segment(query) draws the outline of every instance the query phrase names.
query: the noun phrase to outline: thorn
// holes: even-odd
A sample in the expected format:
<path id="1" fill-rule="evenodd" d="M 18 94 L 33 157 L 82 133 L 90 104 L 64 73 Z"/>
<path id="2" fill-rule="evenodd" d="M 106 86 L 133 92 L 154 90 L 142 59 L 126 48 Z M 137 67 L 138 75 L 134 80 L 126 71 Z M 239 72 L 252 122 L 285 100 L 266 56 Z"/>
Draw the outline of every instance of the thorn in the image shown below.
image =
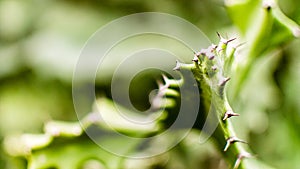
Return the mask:
<path id="1" fill-rule="evenodd" d="M 226 77 L 228 78 L 224 78 L 219 85 L 220 86 L 225 86 L 225 85 L 230 79 L 230 77 Z"/>
<path id="2" fill-rule="evenodd" d="M 219 53 L 225 49 L 219 48 L 221 49 L 217 50 L 218 54 Z"/>
<path id="3" fill-rule="evenodd" d="M 162 77 L 165 83 L 169 80 L 167 76 L 164 74 L 162 74 Z"/>
<path id="4" fill-rule="evenodd" d="M 228 43 L 233 41 L 237 39 L 236 38 L 232 38 L 232 39 L 227 40 L 225 44 L 229 44 Z"/>
<path id="5" fill-rule="evenodd" d="M 211 54 L 207 56 L 209 60 L 212 60 L 216 57 L 212 54 Z"/>
<path id="6" fill-rule="evenodd" d="M 178 87 L 183 85 L 183 81 L 184 81 L 182 76 L 180 73 L 181 78 L 177 80 L 175 79 L 170 79 L 164 74 L 162 74 L 162 79 L 163 77 L 164 84 L 161 83 L 161 86 L 159 86 L 159 90 L 164 90 L 170 87 Z"/>
<path id="7" fill-rule="evenodd" d="M 199 61 L 198 57 L 200 56 L 196 53 L 194 53 L 194 58 L 191 60 L 197 63 Z"/>
<path id="8" fill-rule="evenodd" d="M 205 55 L 207 51 L 207 49 L 201 49 L 199 53 L 202 55 Z"/>
<path id="9" fill-rule="evenodd" d="M 218 37 L 219 37 L 221 42 L 227 45 L 228 43 L 233 41 L 237 39 L 235 38 L 234 38 L 227 40 L 224 38 L 217 32 Z"/>
<path id="10" fill-rule="evenodd" d="M 240 139 L 234 136 L 230 137 L 227 139 L 227 142 L 224 149 L 224 152 L 227 151 L 231 144 L 238 142 L 245 143 L 247 144 L 247 142 Z"/>
<path id="11" fill-rule="evenodd" d="M 211 52 L 213 52 L 218 46 L 214 44 L 211 45 L 211 46 L 211 49 L 212 47 Z"/>
<path id="12" fill-rule="evenodd" d="M 214 67 L 213 65 L 211 69 L 214 71 L 218 70 L 217 69 L 217 66 L 214 65 Z"/>
<path id="13" fill-rule="evenodd" d="M 298 38 L 300 38 L 300 27 L 295 27 L 297 28 L 293 29 L 293 35 Z"/>
<path id="14" fill-rule="evenodd" d="M 215 54 L 214 53 L 215 49 L 216 51 L 217 45 L 211 44 L 213 45 L 209 46 L 206 50 L 205 48 L 205 52 L 204 55 L 208 57 L 209 61 L 210 60 L 214 59 L 215 55 L 214 57 Z M 201 49 L 200 53 L 202 51 Z"/>
<path id="15" fill-rule="evenodd" d="M 213 53 L 217 48 L 218 46 L 214 44 L 210 45 L 207 49 L 203 49 L 199 52 L 202 53 L 203 51 L 203 54 L 210 55 L 208 54 L 213 54 Z"/>
<path id="16" fill-rule="evenodd" d="M 227 120 L 227 119 L 232 117 L 233 116 L 239 116 L 239 114 L 235 113 L 231 110 L 227 110 L 229 111 L 226 111 L 222 120 L 224 121 Z"/>
<path id="17" fill-rule="evenodd" d="M 158 87 L 159 86 L 163 85 L 163 81 L 160 79 L 156 79 L 156 83 Z M 162 77 L 164 81 L 164 78 L 163 77 L 166 76 L 166 75 L 162 73 L 161 75 Z"/>
<path id="18" fill-rule="evenodd" d="M 253 156 L 249 153 L 245 152 L 241 152 L 243 153 L 238 154 L 238 156 L 233 168 L 234 169 L 238 169 L 238 168 L 240 165 L 241 161 L 245 158 L 251 158 L 255 156 Z"/>
<path id="19" fill-rule="evenodd" d="M 275 5 L 273 1 L 271 0 L 264 0 L 263 3 L 263 8 L 264 8 L 268 11 L 270 11 Z"/>
<path id="20" fill-rule="evenodd" d="M 176 69 L 178 71 L 182 69 L 190 70 L 195 67 L 195 64 L 188 64 L 182 63 L 177 60 L 176 61 L 176 65 L 174 69 L 173 67 L 174 72 Z"/>
<path id="21" fill-rule="evenodd" d="M 196 65 L 192 63 L 188 64 L 182 63 L 180 61 L 176 60 L 176 65 L 173 69 L 174 71 L 177 70 L 178 71 L 182 69 L 183 70 L 190 70 L 196 67 Z"/>
<path id="22" fill-rule="evenodd" d="M 165 86 L 161 80 L 156 80 L 157 86 L 158 84 L 158 89 L 161 90 L 164 88 L 165 88 Z M 166 75 L 162 74 L 163 80 L 164 78 L 164 76 Z M 164 79 L 164 81 L 165 81 L 165 80 Z"/>
<path id="23" fill-rule="evenodd" d="M 216 32 L 218 37 L 221 39 L 222 38 L 220 34 L 218 33 L 220 32 Z"/>
<path id="24" fill-rule="evenodd" d="M 199 52 L 194 52 L 194 56 L 195 56 L 199 57 L 202 53 L 201 52 L 203 49 Z"/>
<path id="25" fill-rule="evenodd" d="M 173 69 L 175 72 L 175 70 L 178 71 L 180 70 L 180 66 L 181 64 L 177 59 L 176 61 L 176 65 Z"/>
<path id="26" fill-rule="evenodd" d="M 162 74 L 162 77 L 165 84 L 161 84 L 161 86 L 159 86 L 159 90 L 166 90 L 169 86 L 170 88 L 170 86 L 172 82 L 171 83 L 172 79 L 171 81 L 165 74 Z"/>

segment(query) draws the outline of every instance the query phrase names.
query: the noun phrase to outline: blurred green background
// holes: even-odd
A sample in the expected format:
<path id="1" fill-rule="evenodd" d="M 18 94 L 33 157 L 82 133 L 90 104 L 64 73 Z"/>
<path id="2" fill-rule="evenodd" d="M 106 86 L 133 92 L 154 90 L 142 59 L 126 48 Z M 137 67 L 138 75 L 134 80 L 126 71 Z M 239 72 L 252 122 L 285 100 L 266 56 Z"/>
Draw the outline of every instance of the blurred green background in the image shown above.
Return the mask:
<path id="1" fill-rule="evenodd" d="M 179 0 L 152 1 L 148 0 L 143 1 L 135 0 L 124 1 L 118 0 L 97 0 L 93 1 L 73 0 L 45 0 L 41 1 L 35 0 L 0 0 L 0 142 L 9 135 L 27 132 L 32 133 L 43 133 L 43 124 L 51 119 L 71 121 L 76 121 L 77 117 L 74 111 L 72 100 L 72 75 L 75 64 L 85 43 L 92 34 L 103 25 L 117 18 L 130 14 L 140 12 L 164 12 L 184 18 L 197 26 L 213 41 L 217 39 L 216 31 L 226 34 L 237 31 L 227 14 L 222 1 L 216 0 L 193 0 L 189 1 Z M 250 146 L 257 155 L 267 163 L 279 168 L 297 168 L 300 164 L 300 96 L 300 40 L 294 40 L 280 48 L 272 56 L 263 58 L 258 61 L 243 91 L 242 103 L 233 105 L 242 116 L 240 120 L 234 125 L 241 126 L 237 132 L 244 138 L 249 141 Z M 199 151 L 193 150 L 194 145 L 186 147 L 191 163 L 201 162 L 193 165 L 202 168 L 216 168 L 224 166 L 218 162 L 220 155 L 210 146 L 204 147 L 198 146 Z M 300 2 L 296 0 L 283 0 L 278 2 L 283 11 L 296 22 L 300 23 Z M 0 168 L 11 169 L 16 168 L 26 168 L 26 162 L 20 158 L 9 157 L 1 147 L 0 152 Z M 150 105 L 147 100 L 148 92 L 141 96 L 140 92 L 132 91 L 131 96 L 137 107 L 142 109 Z M 103 79 L 96 83 L 96 88 L 99 93 L 108 93 L 109 87 L 107 80 Z M 179 168 L 185 168 L 184 160 L 177 161 L 175 156 L 169 163 L 173 162 Z M 151 80 L 149 88 L 154 88 L 156 75 Z M 140 80 L 140 84 L 149 84 L 149 80 Z M 178 150 L 174 150 L 174 157 Z"/>

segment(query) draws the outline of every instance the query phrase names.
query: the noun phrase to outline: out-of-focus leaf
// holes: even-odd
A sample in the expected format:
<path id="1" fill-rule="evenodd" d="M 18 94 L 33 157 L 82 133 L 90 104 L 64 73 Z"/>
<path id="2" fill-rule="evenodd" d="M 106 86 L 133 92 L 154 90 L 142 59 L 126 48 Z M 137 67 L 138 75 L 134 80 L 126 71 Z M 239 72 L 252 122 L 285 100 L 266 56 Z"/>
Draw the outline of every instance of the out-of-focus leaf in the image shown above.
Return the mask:
<path id="1" fill-rule="evenodd" d="M 112 168 L 121 168 L 120 164 L 122 164 L 123 157 L 118 156 L 110 153 L 103 149 L 92 141 L 90 140 L 84 140 L 77 139 L 73 140 L 64 140 L 65 144 L 63 143 L 59 144 L 53 143 L 53 145 L 40 150 L 34 151 L 30 157 L 28 167 L 30 169 L 34 169 L 54 167 L 61 169 L 72 169 L 79 168 L 85 161 L 93 159 L 97 160 L 109 169 Z M 111 138 L 105 141 L 110 142 L 116 148 L 122 149 L 125 154 L 131 150 L 135 143 L 128 143 L 121 140 L 116 140 L 115 138 Z"/>
<path id="2" fill-rule="evenodd" d="M 256 13 L 260 2 L 260 0 L 252 0 L 238 1 L 228 0 L 226 1 L 225 2 L 227 11 L 235 26 L 237 26 L 243 34 L 246 34 L 248 30 L 248 27 L 254 26 L 252 25 L 251 24 L 253 19 L 259 19 L 254 17 L 253 15 L 259 15 Z"/>
<path id="3" fill-rule="evenodd" d="M 128 133 L 132 133 L 132 134 L 136 133 L 140 134 L 144 133 L 145 134 L 150 133 L 157 132 L 163 127 L 159 124 L 159 120 L 165 119 L 167 114 L 164 110 L 152 113 L 148 115 L 145 115 L 133 112 L 109 100 L 104 98 L 97 99 L 94 109 L 95 113 L 93 113 L 93 118 L 98 118 L 96 121 L 97 124 L 105 128 L 112 129 L 123 132 Z"/>
<path id="4" fill-rule="evenodd" d="M 280 44 L 285 43 L 294 36 L 300 37 L 300 29 L 296 22 L 293 21 L 283 14 L 276 2 L 272 0 L 252 0 L 238 1 L 226 0 L 226 8 L 230 17 L 234 23 L 245 37 L 247 40 L 247 44 L 255 45 L 255 53 L 250 54 L 257 55 L 266 50 Z M 252 56 L 250 57 L 256 57 Z"/>

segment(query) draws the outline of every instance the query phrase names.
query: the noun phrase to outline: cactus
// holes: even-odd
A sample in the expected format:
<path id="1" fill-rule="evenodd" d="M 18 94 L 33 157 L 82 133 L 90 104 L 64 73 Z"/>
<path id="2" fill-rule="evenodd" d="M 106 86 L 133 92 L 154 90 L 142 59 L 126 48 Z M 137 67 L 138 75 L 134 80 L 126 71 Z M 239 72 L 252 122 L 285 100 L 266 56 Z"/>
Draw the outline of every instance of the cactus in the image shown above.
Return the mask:
<path id="1" fill-rule="evenodd" d="M 236 58 L 241 56 L 235 52 L 240 45 L 233 46 L 232 44 L 235 38 L 227 39 L 218 34 L 220 40 L 217 46 L 213 44 L 207 48 L 194 53 L 194 58 L 191 57 L 192 63 L 188 64 L 177 61 L 174 70 L 182 73 L 180 80 L 170 79 L 165 75 L 163 75 L 163 82 L 158 81 L 158 94 L 151 99 L 151 108 L 155 113 L 149 116 L 141 116 L 123 107 L 121 111 L 131 117 L 142 119 L 155 119 L 153 115 L 157 113 L 161 113 L 160 119 L 156 119 L 154 124 L 146 128 L 142 128 L 136 125 L 120 119 L 116 115 L 117 111 L 113 105 L 112 101 L 106 98 L 98 99 L 100 112 L 106 119 L 110 126 L 103 123 L 103 119 L 99 118 L 99 112 L 94 111 L 81 120 L 82 124 L 78 122 L 70 122 L 52 121 L 45 124 L 44 130 L 44 134 L 24 134 L 19 136 L 6 138 L 4 144 L 6 151 L 13 156 L 20 156 L 25 157 L 28 162 L 28 168 L 33 169 L 37 168 L 56 167 L 66 169 L 78 168 L 85 160 L 92 160 L 107 168 L 122 168 L 125 159 L 109 153 L 101 149 L 90 140 L 83 131 L 94 125 L 109 132 L 113 129 L 119 132 L 130 135 L 141 136 L 146 136 L 156 134 L 164 130 L 168 125 L 168 118 L 173 118 L 172 109 L 179 105 L 177 98 L 180 95 L 179 88 L 189 83 L 186 76 L 185 71 L 191 71 L 196 81 L 199 92 L 194 94 L 200 94 L 201 100 L 198 115 L 194 128 L 202 130 L 200 137 L 205 133 L 209 136 L 211 134 L 215 141 L 217 149 L 220 151 L 233 169 L 273 168 L 264 163 L 252 152 L 248 143 L 236 134 L 232 119 L 239 120 L 236 116 L 240 116 L 233 108 L 232 104 L 237 104 L 236 99 L 241 90 L 256 59 L 264 55 L 293 37 L 300 37 L 300 30 L 298 25 L 283 14 L 274 0 L 263 0 L 245 1 L 237 3 L 233 3 L 228 0 L 225 4 L 228 12 L 236 26 L 240 29 L 241 37 L 246 39 L 246 47 L 242 56 L 244 57 L 243 63 L 239 62 Z M 119 147 L 125 154 L 134 151 L 139 144 L 139 142 L 128 143 L 114 138 L 100 140 L 103 142 L 110 142 L 115 141 Z M 228 87 L 232 80 L 233 85 Z M 250 11 L 245 15 L 245 11 Z M 233 99 L 229 99 L 231 94 Z M 245 19 L 241 20 L 242 15 Z M 206 135 L 203 140 L 207 139 Z M 207 118 L 207 122 L 203 121 Z"/>
<path id="2" fill-rule="evenodd" d="M 219 147 L 223 147 L 224 154 L 227 159 L 233 164 L 233 168 L 236 169 L 240 166 L 243 168 L 252 168 L 246 166 L 242 160 L 245 158 L 249 158 L 252 157 L 241 144 L 245 144 L 247 142 L 238 138 L 235 133 L 234 129 L 230 120 L 231 117 L 235 116 L 239 116 L 239 114 L 235 113 L 229 104 L 226 92 L 226 86 L 230 79 L 232 62 L 236 48 L 234 47 L 229 47 L 228 44 L 235 39 L 224 39 L 219 33 L 220 41 L 218 45 L 213 44 L 206 49 L 202 49 L 200 52 L 196 52 L 192 61 L 195 63 L 188 64 L 184 64 L 177 61 L 177 66 L 173 69 L 179 71 L 185 69 L 192 71 L 197 82 L 199 89 L 201 97 L 201 102 L 206 114 L 211 113 L 215 113 L 215 117 L 217 117 L 218 125 L 213 133 L 213 137 L 216 138 Z"/>
<path id="3" fill-rule="evenodd" d="M 23 156 L 27 158 L 28 162 L 28 168 L 32 169 L 49 167 L 68 168 L 75 168 L 81 165 L 84 160 L 97 159 L 98 163 L 108 168 L 122 168 L 124 158 L 108 153 L 97 146 L 91 140 L 87 139 L 84 130 L 88 129 L 91 125 L 96 125 L 105 130 L 111 131 L 111 129 L 131 135 L 144 136 L 157 133 L 164 130 L 164 126 L 166 116 L 172 116 L 171 111 L 177 104 L 176 99 L 179 95 L 178 89 L 187 82 L 184 71 L 187 70 L 192 72 L 199 88 L 201 99 L 201 107 L 200 116 L 210 113 L 217 118 L 218 125 L 212 136 L 214 137 L 220 150 L 232 165 L 234 169 L 241 168 L 253 168 L 253 164 L 245 163 L 243 159 L 253 157 L 250 153 L 245 151 L 250 149 L 244 141 L 237 137 L 230 119 L 235 116 L 240 116 L 231 107 L 227 98 L 226 87 L 230 80 L 231 70 L 232 65 L 235 55 L 236 47 L 230 47 L 228 44 L 236 39 L 224 39 L 219 33 L 220 41 L 218 45 L 212 45 L 207 48 L 195 53 L 191 64 L 185 64 L 177 61 L 174 71 L 183 72 L 180 80 L 170 79 L 163 74 L 163 83 L 159 81 L 158 84 L 159 89 L 157 94 L 151 101 L 151 108 L 154 112 L 149 116 L 139 115 L 122 107 L 118 109 L 128 116 L 143 119 L 154 118 L 156 113 L 162 113 L 160 117 L 153 125 L 146 128 L 139 127 L 138 124 L 131 124 L 127 121 L 118 118 L 118 111 L 115 107 L 113 102 L 105 98 L 101 98 L 96 101 L 94 111 L 81 120 L 81 124 L 78 122 L 71 122 L 51 121 L 45 124 L 44 130 L 45 134 L 26 134 L 6 139 L 5 143 L 7 151 L 14 156 Z M 138 142 L 128 144 L 121 139 L 119 145 L 126 148 L 123 152 L 131 152 L 140 143 Z M 70 159 L 62 162 L 57 159 L 70 155 Z M 58 144 L 61 140 L 67 141 L 67 145 Z M 254 160 L 260 167 L 264 165 L 258 161 Z M 199 129 L 203 124 L 193 126 Z M 82 155 L 71 156 L 74 153 Z M 54 147 L 57 151 L 51 151 Z M 270 167 L 264 166 L 264 168 L 272 168 Z M 78 153 L 82 151 L 87 153 Z M 202 108 L 206 114 L 202 112 Z"/>

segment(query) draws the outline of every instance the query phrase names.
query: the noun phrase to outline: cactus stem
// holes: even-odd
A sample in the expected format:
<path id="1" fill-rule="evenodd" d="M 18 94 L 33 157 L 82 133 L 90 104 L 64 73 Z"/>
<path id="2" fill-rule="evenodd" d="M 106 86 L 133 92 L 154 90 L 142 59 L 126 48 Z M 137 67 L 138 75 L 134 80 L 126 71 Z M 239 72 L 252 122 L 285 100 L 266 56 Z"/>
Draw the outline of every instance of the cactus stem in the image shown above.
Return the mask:
<path id="1" fill-rule="evenodd" d="M 232 117 L 233 116 L 239 116 L 239 114 L 235 113 L 231 110 L 227 110 L 229 111 L 226 111 L 222 120 L 224 121 L 227 120 L 227 119 Z"/>
<path id="2" fill-rule="evenodd" d="M 227 140 L 226 144 L 224 148 L 224 152 L 226 152 L 230 146 L 232 144 L 237 142 L 246 143 L 247 145 L 247 142 L 240 139 L 234 136 L 230 137 L 227 139 Z"/>

